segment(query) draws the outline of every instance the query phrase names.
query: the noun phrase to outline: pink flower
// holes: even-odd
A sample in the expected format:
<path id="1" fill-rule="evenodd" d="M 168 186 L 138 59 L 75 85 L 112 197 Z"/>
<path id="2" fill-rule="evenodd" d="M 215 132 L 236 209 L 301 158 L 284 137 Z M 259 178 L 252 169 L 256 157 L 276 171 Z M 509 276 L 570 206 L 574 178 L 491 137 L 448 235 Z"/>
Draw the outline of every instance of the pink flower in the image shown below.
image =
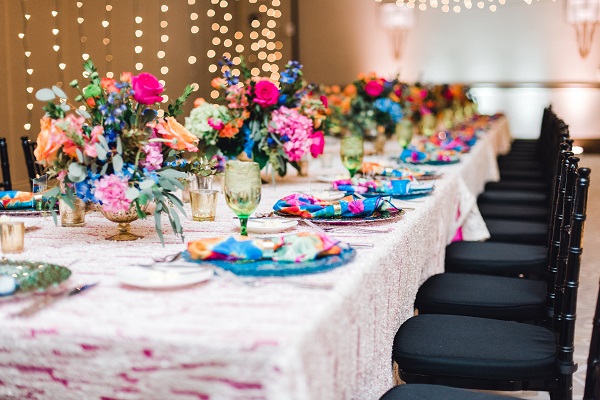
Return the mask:
<path id="1" fill-rule="evenodd" d="M 129 210 L 130 202 L 126 197 L 126 191 L 128 188 L 128 183 L 126 179 L 113 174 L 105 176 L 95 182 L 93 190 L 94 197 L 101 202 L 104 210 L 108 212 L 116 212 Z"/>
<path id="2" fill-rule="evenodd" d="M 254 97 L 253 101 L 259 105 L 264 108 L 277 104 L 279 97 L 279 91 L 277 87 L 271 82 L 267 80 L 262 80 L 257 82 L 254 88 Z"/>
<path id="3" fill-rule="evenodd" d="M 312 139 L 312 142 L 310 147 L 310 151 L 313 158 L 315 158 L 319 156 L 317 155 L 323 154 L 324 150 L 325 141 L 324 140 L 324 136 L 322 131 L 318 131 L 311 134 L 310 139 Z"/>
<path id="4" fill-rule="evenodd" d="M 154 171 L 160 169 L 162 165 L 163 161 L 163 155 L 161 151 L 162 146 L 161 143 L 154 142 L 148 144 L 143 147 L 143 150 L 146 156 L 144 160 L 141 162 L 141 166 L 145 168 L 149 171 Z"/>
<path id="5" fill-rule="evenodd" d="M 328 108 L 328 98 L 326 96 L 322 95 L 321 94 L 320 99 L 323 104 L 325 108 Z"/>
<path id="6" fill-rule="evenodd" d="M 208 125 L 215 130 L 219 131 L 223 129 L 225 126 L 225 125 L 222 121 L 218 119 L 213 119 L 211 116 L 207 121 Z"/>
<path id="7" fill-rule="evenodd" d="M 380 82 L 376 80 L 373 80 L 368 82 L 365 86 L 365 91 L 369 96 L 374 97 L 378 97 L 383 92 L 384 88 L 381 82 Z"/>
<path id="8" fill-rule="evenodd" d="M 135 100 L 142 104 L 151 105 L 155 103 L 162 102 L 164 98 L 159 95 L 163 92 L 164 88 L 154 76 L 148 73 L 143 73 L 131 77 L 131 84 L 134 92 L 133 96 Z"/>
<path id="9" fill-rule="evenodd" d="M 284 106 L 272 112 L 271 122 L 268 127 L 268 132 L 278 134 L 281 138 L 284 150 L 287 156 L 290 161 L 299 161 L 306 152 L 310 151 L 312 140 L 310 140 L 312 134 L 313 124 L 311 119 L 299 113 L 297 109 L 291 109 Z"/>
<path id="10" fill-rule="evenodd" d="M 364 212 L 364 204 L 363 202 L 359 200 L 355 200 L 348 203 L 348 209 L 351 213 L 356 214 L 360 214 Z"/>

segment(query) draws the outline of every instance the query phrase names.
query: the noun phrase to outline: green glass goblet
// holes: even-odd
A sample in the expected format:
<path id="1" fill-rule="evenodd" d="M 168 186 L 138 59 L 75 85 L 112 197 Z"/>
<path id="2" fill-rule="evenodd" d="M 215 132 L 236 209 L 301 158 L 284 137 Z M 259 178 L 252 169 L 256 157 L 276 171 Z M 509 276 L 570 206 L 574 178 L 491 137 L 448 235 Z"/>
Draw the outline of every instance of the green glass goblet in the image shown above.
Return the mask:
<path id="1" fill-rule="evenodd" d="M 357 171 L 361 168 L 364 154 L 364 140 L 362 136 L 358 135 L 349 135 L 343 137 L 341 141 L 340 153 L 343 165 L 348 169 L 351 179 Z"/>
<path id="2" fill-rule="evenodd" d="M 224 185 L 224 192 L 227 205 L 239 218 L 241 227 L 240 232 L 241 236 L 247 236 L 247 224 L 249 216 L 253 213 L 259 204 L 261 199 L 261 187 L 260 168 L 258 163 L 254 162 L 244 162 L 236 160 L 231 160 L 226 163 Z"/>

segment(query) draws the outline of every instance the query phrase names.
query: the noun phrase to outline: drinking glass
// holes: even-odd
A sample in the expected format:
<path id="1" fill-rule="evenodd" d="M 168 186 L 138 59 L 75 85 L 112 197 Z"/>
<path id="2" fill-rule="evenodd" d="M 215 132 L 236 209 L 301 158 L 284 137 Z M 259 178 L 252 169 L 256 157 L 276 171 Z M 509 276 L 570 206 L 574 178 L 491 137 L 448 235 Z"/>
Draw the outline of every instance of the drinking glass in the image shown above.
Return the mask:
<path id="1" fill-rule="evenodd" d="M 362 136 L 358 135 L 349 135 L 342 138 L 341 141 L 340 153 L 343 165 L 348 169 L 351 177 L 361 168 L 364 154 L 364 140 Z"/>
<path id="2" fill-rule="evenodd" d="M 261 187 L 260 168 L 258 163 L 254 162 L 244 162 L 236 160 L 231 160 L 226 163 L 224 185 L 224 192 L 227 205 L 239 218 L 241 227 L 240 234 L 247 237 L 247 224 L 248 218 L 255 210 L 259 204 L 261 199 Z"/>

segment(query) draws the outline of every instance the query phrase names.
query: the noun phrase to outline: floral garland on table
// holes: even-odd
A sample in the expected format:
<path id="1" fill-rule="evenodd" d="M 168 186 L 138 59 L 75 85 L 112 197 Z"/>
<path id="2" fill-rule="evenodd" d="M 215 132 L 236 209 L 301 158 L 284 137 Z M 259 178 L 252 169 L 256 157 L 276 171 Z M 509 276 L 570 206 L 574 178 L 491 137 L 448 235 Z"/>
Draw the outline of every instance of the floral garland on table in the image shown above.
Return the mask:
<path id="1" fill-rule="evenodd" d="M 238 67 L 241 71 L 239 76 L 233 75 L 234 64 L 227 57 L 220 64 L 224 72 L 223 78 L 214 78 L 211 85 L 222 93 L 220 98 L 226 105 L 209 104 L 202 99 L 197 99 L 194 108 L 186 121 L 186 127 L 195 135 L 206 148 L 208 157 L 220 150 L 226 157 L 252 158 L 262 168 L 267 164 L 271 164 L 281 177 L 287 173 L 287 162 L 299 170 L 299 161 L 309 153 L 315 158 L 323 152 L 324 141 L 322 128 L 326 120 L 327 108 L 325 99 L 315 99 L 311 97 L 312 86 L 305 84 L 302 78 L 302 67 L 298 62 L 292 61 L 287 64 L 277 83 L 265 78 L 252 77 L 250 71 L 243 62 Z"/>
<path id="2" fill-rule="evenodd" d="M 65 187 L 64 193 L 57 186 L 45 194 L 55 202 L 59 197 L 71 205 L 75 197 L 101 205 L 105 212 L 127 211 L 134 206 L 140 219 L 147 217 L 143 210 L 150 201 L 156 204 L 155 214 L 156 230 L 162 242 L 161 214 L 167 215 L 174 233 L 183 237 L 179 217 L 173 206 L 178 207 L 185 215 L 181 202 L 172 192 L 178 188 L 184 188 L 178 179 L 185 178 L 185 174 L 164 166 L 165 162 L 184 151 L 195 152 L 198 138 L 186 130 L 174 117 L 182 113 L 180 108 L 192 91 L 191 85 L 186 87 L 183 94 L 164 110 L 164 118 L 159 118 L 157 110 L 162 102 L 163 85 L 153 76 L 147 73 L 136 75 L 124 72 L 118 80 L 100 77 L 92 61 L 84 62 L 84 76 L 89 76 L 90 83 L 81 88 L 77 79 L 68 84 L 80 92 L 74 100 L 84 105 L 85 109 L 81 109 L 69 103 L 67 95 L 57 87 L 39 90 L 35 95 L 39 100 L 48 102 L 44 108 L 46 114 L 42 119 L 35 152 L 37 162 L 44 166 L 51 177 L 56 177 Z"/>

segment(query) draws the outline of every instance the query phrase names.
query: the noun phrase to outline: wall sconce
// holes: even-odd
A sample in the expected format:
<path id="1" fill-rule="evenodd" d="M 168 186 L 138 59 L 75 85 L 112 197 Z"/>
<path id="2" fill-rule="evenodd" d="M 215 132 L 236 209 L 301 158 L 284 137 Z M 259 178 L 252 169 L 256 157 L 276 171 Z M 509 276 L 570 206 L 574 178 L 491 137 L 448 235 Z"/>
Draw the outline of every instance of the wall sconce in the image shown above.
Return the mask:
<path id="1" fill-rule="evenodd" d="M 386 3 L 380 3 L 379 12 L 380 25 L 387 33 L 389 38 L 393 56 L 396 61 L 400 61 L 402 57 L 402 53 L 408 32 L 414 25 L 414 8 L 404 4 Z"/>
<path id="2" fill-rule="evenodd" d="M 566 16 L 567 22 L 571 24 L 575 27 L 579 52 L 582 58 L 586 58 L 590 51 L 592 44 L 596 27 L 600 21 L 600 0 L 566 0 Z"/>

